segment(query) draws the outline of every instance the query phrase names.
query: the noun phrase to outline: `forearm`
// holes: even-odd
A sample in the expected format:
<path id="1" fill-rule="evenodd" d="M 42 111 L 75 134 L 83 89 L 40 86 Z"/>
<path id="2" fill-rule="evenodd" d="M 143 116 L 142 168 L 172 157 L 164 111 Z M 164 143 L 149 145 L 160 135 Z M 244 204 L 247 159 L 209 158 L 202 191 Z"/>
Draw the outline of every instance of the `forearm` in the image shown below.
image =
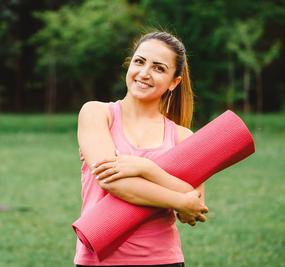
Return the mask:
<path id="1" fill-rule="evenodd" d="M 191 185 L 184 181 L 176 177 L 171 175 L 165 171 L 156 164 L 153 162 L 151 162 L 149 168 L 144 169 L 146 170 L 143 174 L 144 178 L 152 182 L 160 185 L 169 189 L 179 192 L 185 193 L 193 190 L 194 189 Z M 205 189 L 204 184 L 201 184 L 195 189 L 201 193 L 201 198 L 204 204 L 205 202 Z"/>
<path id="2" fill-rule="evenodd" d="M 102 181 L 99 182 L 99 185 L 104 189 L 108 191 L 113 195 L 117 196 L 121 199 L 133 204 L 143 206 L 148 206 L 162 208 L 170 208 L 179 211 L 183 205 L 184 201 L 184 193 L 174 191 L 139 177 L 128 178 L 117 180 L 113 182 L 106 184 Z"/>
<path id="3" fill-rule="evenodd" d="M 130 177 L 140 177 L 145 179 L 156 184 L 174 191 L 179 192 L 185 193 L 193 190 L 193 187 L 191 185 L 180 179 L 171 175 L 165 171 L 158 165 L 150 159 L 135 156 L 123 155 L 119 155 L 119 156 L 104 160 L 96 164 L 94 169 L 92 173 L 100 180 L 103 180 L 108 183 L 120 179 L 124 179 Z"/>
<path id="4" fill-rule="evenodd" d="M 186 182 L 176 177 L 171 175 L 165 171 L 156 164 L 150 160 L 149 161 L 148 163 L 149 165 L 142 174 L 143 177 L 148 180 L 154 183 L 175 191 L 185 193 L 193 190 L 192 186 Z"/>
<path id="5" fill-rule="evenodd" d="M 193 190 L 194 189 L 191 185 L 184 181 L 176 177 L 171 175 L 165 171 L 159 166 L 153 162 L 151 162 L 151 164 L 148 169 L 147 167 L 142 175 L 148 180 L 154 183 L 155 183 L 172 190 L 183 193 L 186 193 Z M 204 184 L 201 184 L 195 189 L 201 193 L 201 199 L 205 204 L 205 188 Z"/>

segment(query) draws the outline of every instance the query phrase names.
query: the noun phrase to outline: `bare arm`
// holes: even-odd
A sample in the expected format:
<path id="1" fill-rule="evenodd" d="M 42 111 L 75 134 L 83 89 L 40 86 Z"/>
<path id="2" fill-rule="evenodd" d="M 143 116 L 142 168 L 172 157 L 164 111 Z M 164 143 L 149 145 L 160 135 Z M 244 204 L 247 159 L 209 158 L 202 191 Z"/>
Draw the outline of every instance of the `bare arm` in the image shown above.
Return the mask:
<path id="1" fill-rule="evenodd" d="M 113 157 L 115 149 L 109 129 L 108 113 L 105 104 L 97 102 L 89 102 L 84 105 L 80 111 L 78 125 L 78 140 L 81 151 L 89 168 L 92 169 L 92 164 L 106 158 Z M 100 186 L 110 192 L 131 203 L 141 205 L 148 205 L 165 208 L 170 207 L 179 210 L 184 210 L 188 208 L 183 206 L 195 199 L 195 195 L 187 195 L 176 192 L 166 188 L 162 185 L 158 185 L 138 177 L 136 179 L 132 178 L 119 180 L 108 185 L 102 181 L 98 182 Z M 186 183 L 175 178 L 175 183 Z M 199 206 L 197 209 L 200 211 L 203 208 Z"/>
<path id="2" fill-rule="evenodd" d="M 169 189 L 179 192 L 188 192 L 193 190 L 193 187 L 189 184 L 168 173 L 150 159 L 129 155 L 118 155 L 118 156 L 98 162 L 92 172 L 96 177 L 96 179 L 105 181 L 103 183 L 112 183 L 120 179 L 124 179 L 130 177 L 141 177 L 151 182 L 162 186 Z M 118 183 L 115 184 L 118 185 Z"/>
<path id="3" fill-rule="evenodd" d="M 124 183 L 114 183 L 114 181 L 124 178 L 131 177 L 141 177 L 146 179 L 149 181 L 175 191 L 185 193 L 193 190 L 193 187 L 189 184 L 171 175 L 162 169 L 162 168 L 152 161 L 148 159 L 134 156 L 124 155 L 118 155 L 118 156 L 104 160 L 100 162 L 97 162 L 96 167 L 93 172 L 97 179 L 104 180 L 104 183 L 113 183 L 111 187 L 107 190 L 113 191 L 116 190 L 117 195 L 120 190 L 120 185 Z M 178 126 L 179 142 L 183 141 L 185 138 L 189 137 L 192 133 L 190 130 L 180 126 Z M 200 193 L 204 201 L 204 186 L 202 185 L 197 188 Z"/>
<path id="4" fill-rule="evenodd" d="M 182 213 L 196 217 L 200 216 L 202 211 L 202 213 L 207 212 L 207 206 L 206 208 L 200 198 L 201 197 L 200 193 L 196 190 L 186 193 L 177 192 L 161 186 L 139 177 L 133 177 L 120 180 L 117 180 L 111 183 L 106 184 L 101 182 L 101 187 L 120 198 L 137 205 L 164 208 L 170 208 Z"/>
<path id="5" fill-rule="evenodd" d="M 108 114 L 105 107 L 104 108 L 104 103 L 97 102 L 88 102 L 84 104 L 80 111 L 78 118 L 78 141 L 81 152 L 88 167 L 92 170 L 92 164 L 95 162 L 101 161 L 102 159 L 115 156 L 115 147 L 110 133 L 109 128 Z"/>

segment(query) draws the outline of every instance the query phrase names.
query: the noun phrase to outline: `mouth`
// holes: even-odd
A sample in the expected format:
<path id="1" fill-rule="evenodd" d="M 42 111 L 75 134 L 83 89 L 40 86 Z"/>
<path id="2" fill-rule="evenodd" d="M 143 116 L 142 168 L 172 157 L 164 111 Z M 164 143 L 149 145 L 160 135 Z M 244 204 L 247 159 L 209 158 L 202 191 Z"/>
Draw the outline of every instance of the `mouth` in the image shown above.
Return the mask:
<path id="1" fill-rule="evenodd" d="M 136 85 L 141 88 L 144 89 L 148 88 L 149 87 L 153 87 L 153 85 L 149 84 L 148 83 L 137 80 L 135 80 Z"/>

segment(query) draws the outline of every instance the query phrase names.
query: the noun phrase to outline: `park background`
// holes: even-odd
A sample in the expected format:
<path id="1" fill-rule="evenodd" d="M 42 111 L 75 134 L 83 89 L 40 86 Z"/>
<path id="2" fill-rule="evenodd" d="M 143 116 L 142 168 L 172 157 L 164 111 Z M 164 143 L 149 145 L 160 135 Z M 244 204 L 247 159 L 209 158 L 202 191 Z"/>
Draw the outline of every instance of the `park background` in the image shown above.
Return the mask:
<path id="1" fill-rule="evenodd" d="M 285 52 L 285 1 L 181 0 L 113 0 L 52 0 L 48 1 L 16 0 L 1 0 L 0 5 L 0 222 L 0 267 L 72 266 L 75 244 L 75 236 L 70 225 L 80 214 L 80 165 L 76 135 L 77 114 L 84 102 L 91 100 L 112 101 L 123 96 L 126 91 L 124 80 L 125 70 L 122 66 L 125 57 L 129 55 L 133 40 L 144 32 L 154 28 L 171 31 L 182 39 L 187 49 L 195 100 L 194 130 L 227 109 L 232 109 L 244 119 L 252 132 L 256 143 L 256 153 L 247 160 L 218 174 L 206 183 L 207 203 L 209 209 L 208 222 L 194 227 L 179 224 L 187 266 L 281 267 L 285 265 L 284 211 L 285 195 L 284 185 L 285 161 L 284 139 L 285 135 Z"/>

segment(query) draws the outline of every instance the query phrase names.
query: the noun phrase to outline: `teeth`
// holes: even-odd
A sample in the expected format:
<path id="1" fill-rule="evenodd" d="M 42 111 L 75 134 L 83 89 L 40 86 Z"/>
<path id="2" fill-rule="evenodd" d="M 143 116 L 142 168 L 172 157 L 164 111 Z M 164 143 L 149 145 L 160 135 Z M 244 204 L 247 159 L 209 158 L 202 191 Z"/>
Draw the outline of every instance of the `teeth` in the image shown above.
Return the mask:
<path id="1" fill-rule="evenodd" d="M 144 89 L 149 87 L 151 86 L 147 84 L 139 81 L 136 81 L 136 83 L 139 87 Z"/>

